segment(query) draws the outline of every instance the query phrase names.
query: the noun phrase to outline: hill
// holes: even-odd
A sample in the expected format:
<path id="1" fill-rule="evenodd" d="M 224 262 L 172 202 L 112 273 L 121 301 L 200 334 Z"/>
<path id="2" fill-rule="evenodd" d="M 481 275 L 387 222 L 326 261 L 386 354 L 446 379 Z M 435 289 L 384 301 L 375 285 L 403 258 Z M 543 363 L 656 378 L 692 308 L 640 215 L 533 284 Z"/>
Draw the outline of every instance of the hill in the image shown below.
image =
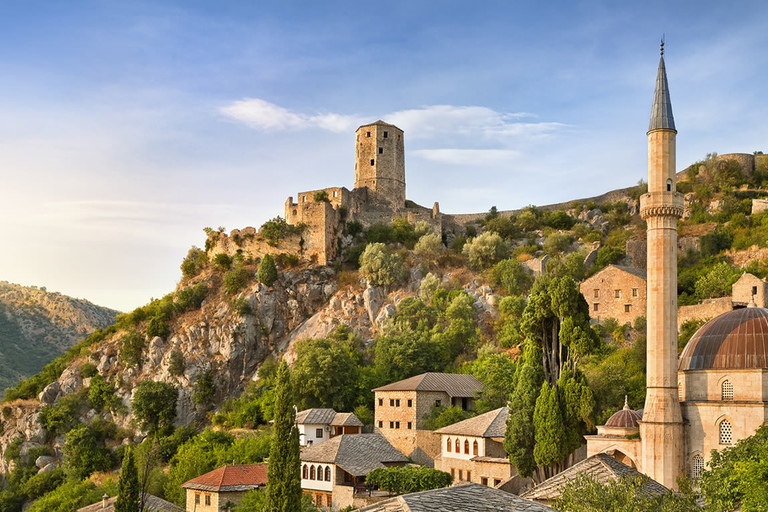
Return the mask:
<path id="1" fill-rule="evenodd" d="M 97 330 L 112 324 L 119 312 L 95 305 L 85 300 L 72 298 L 56 292 L 47 292 L 45 288 L 27 287 L 0 281 L 0 388 L 5 388 L 40 371 L 45 365 L 82 339 Z"/>

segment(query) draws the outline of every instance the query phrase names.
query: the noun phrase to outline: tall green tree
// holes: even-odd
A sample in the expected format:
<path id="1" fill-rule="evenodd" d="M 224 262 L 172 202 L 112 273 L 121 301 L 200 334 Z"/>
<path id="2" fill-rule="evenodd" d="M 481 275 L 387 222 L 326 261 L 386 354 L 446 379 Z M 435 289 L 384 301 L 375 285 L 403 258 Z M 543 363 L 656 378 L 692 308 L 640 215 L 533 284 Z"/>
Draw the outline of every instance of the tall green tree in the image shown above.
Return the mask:
<path id="1" fill-rule="evenodd" d="M 545 479 L 555 475 L 563 469 L 561 464 L 568 454 L 566 443 L 566 432 L 559 400 L 557 388 L 543 382 L 534 410 L 534 459 L 536 463 L 544 468 Z"/>
<path id="2" fill-rule="evenodd" d="M 292 399 L 292 394 L 288 364 L 284 360 L 279 366 L 276 382 L 276 393 L 273 442 L 269 458 L 267 496 L 267 511 L 272 512 L 294 512 L 301 509 L 300 463 L 298 430 L 295 424 L 295 411 Z"/>
<path id="3" fill-rule="evenodd" d="M 537 398 L 541 381 L 541 373 L 529 364 L 524 364 L 518 371 L 516 378 L 517 382 L 509 406 L 509 415 L 504 442 L 505 451 L 509 454 L 509 460 L 516 467 L 519 474 L 524 477 L 532 477 L 537 466 L 534 459 L 535 435 L 533 420 Z"/>
<path id="4" fill-rule="evenodd" d="M 257 276 L 259 281 L 267 286 L 271 286 L 278 279 L 278 272 L 273 258 L 270 254 L 266 254 L 263 258 L 259 266 Z"/>
<path id="5" fill-rule="evenodd" d="M 128 448 L 125 453 L 118 484 L 119 489 L 114 508 L 115 512 L 141 512 L 142 508 L 142 496 L 141 496 L 137 469 L 135 463 L 132 449 Z"/>

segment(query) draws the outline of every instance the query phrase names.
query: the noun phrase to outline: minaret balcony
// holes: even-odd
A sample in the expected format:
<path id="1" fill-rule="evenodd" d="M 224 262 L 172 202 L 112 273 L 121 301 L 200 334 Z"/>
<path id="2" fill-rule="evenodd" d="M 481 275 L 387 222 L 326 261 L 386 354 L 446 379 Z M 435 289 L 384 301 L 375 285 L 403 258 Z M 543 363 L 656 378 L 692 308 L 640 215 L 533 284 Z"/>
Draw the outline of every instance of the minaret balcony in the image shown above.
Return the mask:
<path id="1" fill-rule="evenodd" d="M 670 217 L 682 218 L 684 211 L 684 195 L 675 191 L 662 191 L 660 192 L 652 192 L 642 195 L 640 199 L 640 215 L 642 219 L 646 219 L 650 217 L 671 216 Z"/>

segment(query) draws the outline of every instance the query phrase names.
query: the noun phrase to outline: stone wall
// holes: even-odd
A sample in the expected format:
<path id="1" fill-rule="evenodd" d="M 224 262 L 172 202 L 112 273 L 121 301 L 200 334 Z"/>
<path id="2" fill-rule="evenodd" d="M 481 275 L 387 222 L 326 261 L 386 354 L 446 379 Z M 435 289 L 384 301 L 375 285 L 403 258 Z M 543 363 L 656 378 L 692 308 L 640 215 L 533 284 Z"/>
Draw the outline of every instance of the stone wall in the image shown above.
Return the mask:
<path id="1" fill-rule="evenodd" d="M 517 474 L 516 468 L 505 458 L 478 457 L 474 460 L 442 456 L 435 459 L 435 468 L 451 474 L 454 478 L 454 483 L 463 482 L 470 482 L 477 483 L 493 487 L 502 483 Z"/>
<path id="2" fill-rule="evenodd" d="M 751 214 L 753 215 L 768 210 L 768 199 L 752 199 L 752 205 Z"/>
<path id="3" fill-rule="evenodd" d="M 754 299 L 755 304 L 759 307 L 766 307 L 766 300 L 768 297 L 768 283 L 750 273 L 744 273 L 737 282 L 733 284 L 732 291 L 732 299 L 734 303 L 743 304 L 748 304 Z"/>
<path id="4" fill-rule="evenodd" d="M 621 324 L 634 323 L 635 319 L 646 314 L 646 281 L 641 277 L 615 266 L 611 265 L 581 283 L 580 290 L 590 306 L 590 317 L 598 321 L 608 318 L 614 318 Z"/>
<path id="5" fill-rule="evenodd" d="M 709 299 L 700 304 L 683 306 L 678 307 L 678 332 L 684 322 L 691 320 L 708 320 L 733 309 L 732 297 L 723 297 L 721 298 Z"/>

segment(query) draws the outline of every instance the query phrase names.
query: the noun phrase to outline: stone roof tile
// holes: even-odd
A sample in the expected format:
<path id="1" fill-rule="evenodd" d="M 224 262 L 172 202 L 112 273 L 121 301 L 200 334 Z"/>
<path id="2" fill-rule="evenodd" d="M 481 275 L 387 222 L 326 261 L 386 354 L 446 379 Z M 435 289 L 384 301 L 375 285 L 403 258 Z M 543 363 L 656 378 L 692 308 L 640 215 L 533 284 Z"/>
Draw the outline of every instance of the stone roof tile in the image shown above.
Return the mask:
<path id="1" fill-rule="evenodd" d="M 334 437 L 329 440 L 303 448 L 301 452 L 301 461 L 306 462 L 313 462 L 335 464 L 347 472 L 355 476 L 364 476 L 374 469 L 387 466 L 385 463 L 404 463 L 409 460 L 398 451 L 380 434 L 367 434 L 342 435 Z"/>
<path id="2" fill-rule="evenodd" d="M 482 383 L 472 375 L 464 374 L 438 373 L 429 372 L 373 389 L 374 392 L 381 391 L 444 391 L 452 397 L 474 397 L 476 393 L 482 389 Z"/>
<path id="3" fill-rule="evenodd" d="M 444 434 L 459 435 L 490 438 L 504 437 L 506 429 L 506 423 L 509 416 L 509 411 L 507 406 L 464 420 L 442 428 L 435 431 L 436 434 Z"/>

